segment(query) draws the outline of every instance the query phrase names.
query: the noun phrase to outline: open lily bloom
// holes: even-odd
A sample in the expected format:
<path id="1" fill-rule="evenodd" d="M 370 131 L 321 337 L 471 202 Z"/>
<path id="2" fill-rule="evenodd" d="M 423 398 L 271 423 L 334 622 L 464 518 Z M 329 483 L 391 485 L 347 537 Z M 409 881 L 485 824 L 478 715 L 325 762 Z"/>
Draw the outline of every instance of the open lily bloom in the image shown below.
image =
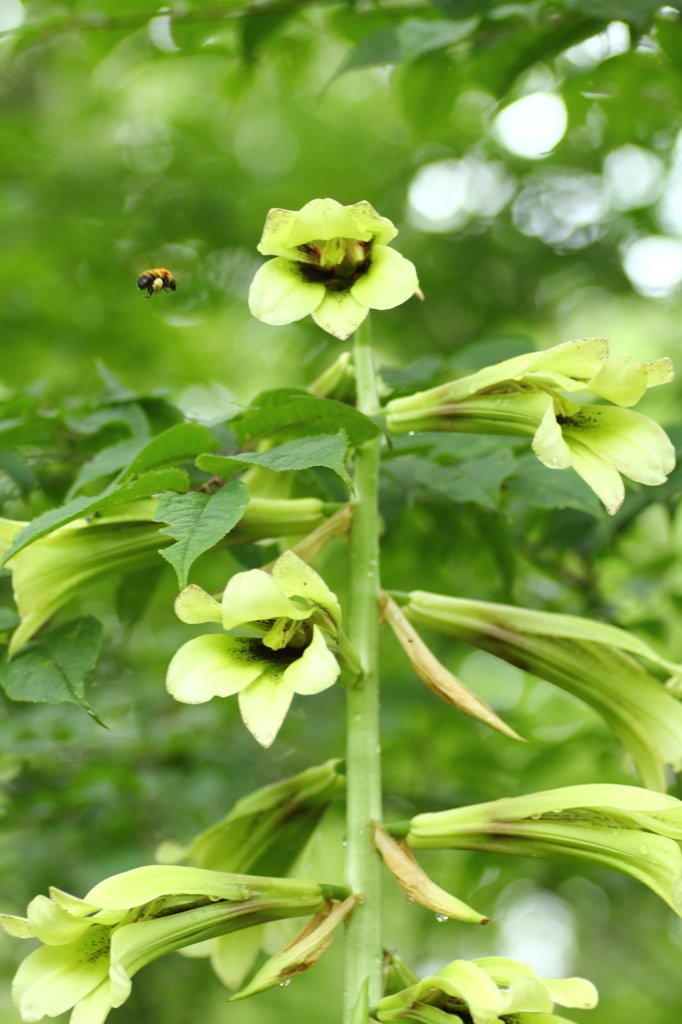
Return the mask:
<path id="1" fill-rule="evenodd" d="M 629 751 L 644 785 L 651 789 L 666 790 L 665 764 L 670 764 L 676 771 L 682 769 L 682 705 L 633 655 L 660 666 L 677 678 L 682 674 L 680 666 L 660 656 L 640 638 L 620 628 L 583 618 L 416 591 L 412 591 L 402 611 L 415 625 L 432 629 L 476 646 L 566 690 L 595 708 Z"/>
<path id="2" fill-rule="evenodd" d="M 23 1021 L 39 1021 L 46 1015 L 57 1016 L 72 1008 L 71 1024 L 103 1024 L 111 1008 L 119 1006 L 130 996 L 132 976 L 149 962 L 185 946 L 275 920 L 319 913 L 329 901 L 347 898 L 348 891 L 300 879 L 277 879 L 217 872 L 188 867 L 146 866 L 114 876 L 96 885 L 83 900 L 52 888 L 49 898 L 39 895 L 29 905 L 26 918 L 0 915 L 0 924 L 9 934 L 22 938 L 37 938 L 44 943 L 21 963 L 13 982 L 13 997 Z"/>
<path id="3" fill-rule="evenodd" d="M 470 961 L 456 960 L 435 974 L 381 1000 L 378 1006 L 377 1017 L 380 1022 L 412 1020 L 425 1024 L 502 1024 L 560 1024 L 566 1019 L 552 1014 L 554 1003 L 566 1008 L 593 1009 L 599 1000 L 593 983 L 581 978 L 540 979 L 531 968 L 517 961 L 500 957 L 489 957 Z"/>
<path id="4" fill-rule="evenodd" d="M 606 784 L 588 784 L 537 793 L 439 812 L 417 815 L 409 824 L 406 843 L 417 849 L 471 849 L 581 862 L 608 868 L 634 877 L 654 891 L 681 917 L 682 909 L 682 803 L 673 797 L 635 787 Z M 389 831 L 406 831 L 395 826 L 388 826 Z"/>
<path id="5" fill-rule="evenodd" d="M 387 244 L 399 233 L 390 220 L 380 216 L 367 201 L 344 207 L 334 199 L 315 199 L 298 211 L 270 209 L 258 248 L 261 253 L 276 257 L 258 269 L 250 289 L 248 306 L 255 317 L 271 325 L 289 324 L 311 314 L 316 323 L 326 331 L 343 340 L 350 336 L 366 317 L 370 309 L 389 309 L 403 303 L 419 290 L 415 266 Z"/>
<path id="6" fill-rule="evenodd" d="M 621 473 L 635 481 L 653 486 L 664 482 L 675 465 L 675 451 L 665 432 L 651 419 L 630 410 L 649 387 L 669 382 L 674 376 L 669 358 L 647 364 L 627 355 L 608 360 L 608 343 L 603 339 L 588 339 L 568 342 L 540 353 L 529 353 L 499 363 L 456 381 L 387 403 L 387 426 L 395 433 L 423 430 L 440 430 L 533 437 L 533 453 L 550 469 L 565 469 L 572 466 L 601 499 L 610 514 L 615 514 L 625 497 Z M 580 391 L 596 394 L 613 402 L 615 406 L 579 405 L 565 396 Z"/>
<path id="7" fill-rule="evenodd" d="M 248 729 L 262 746 L 267 747 L 273 743 L 295 694 L 309 695 L 321 692 L 335 683 L 341 671 L 336 655 L 348 655 L 348 647 L 341 629 L 341 610 L 337 599 L 317 573 L 289 550 L 278 559 L 271 574 L 259 569 L 238 573 L 229 580 L 221 604 L 198 587 L 190 585 L 177 598 L 175 607 L 179 618 L 188 623 L 220 622 L 226 631 L 237 627 L 251 631 L 251 637 L 216 634 L 204 635 L 188 642 L 176 653 L 168 669 L 167 688 L 176 699 L 188 703 L 202 703 L 216 696 L 226 697 L 238 693 L 241 715 Z"/>

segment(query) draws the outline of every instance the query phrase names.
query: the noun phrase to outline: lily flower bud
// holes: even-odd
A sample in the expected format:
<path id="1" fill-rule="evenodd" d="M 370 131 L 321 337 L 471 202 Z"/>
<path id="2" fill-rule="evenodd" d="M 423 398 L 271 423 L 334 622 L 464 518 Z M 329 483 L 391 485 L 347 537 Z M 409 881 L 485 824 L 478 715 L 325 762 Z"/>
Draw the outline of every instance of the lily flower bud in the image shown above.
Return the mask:
<path id="1" fill-rule="evenodd" d="M 609 868 L 636 878 L 660 896 L 678 915 L 682 917 L 682 803 L 673 797 L 635 787 L 606 784 L 588 784 L 537 793 L 435 813 L 418 815 L 410 821 L 406 839 L 410 847 L 421 849 L 472 849 L 581 862 Z"/>
<path id="2" fill-rule="evenodd" d="M 310 768 L 297 775 L 257 790 L 238 800 L 225 818 L 195 836 L 185 848 L 177 847 L 171 854 L 166 843 L 157 852 L 157 859 L 172 856 L 172 864 L 183 860 L 196 867 L 221 871 L 285 876 L 294 865 L 333 799 L 345 791 L 345 779 L 342 760 L 332 759 L 321 765 Z"/>
<path id="3" fill-rule="evenodd" d="M 347 351 L 341 353 L 337 359 L 317 378 L 307 386 L 307 391 L 316 397 L 331 398 L 342 401 L 355 393 L 355 376 L 352 352 Z"/>
<path id="4" fill-rule="evenodd" d="M 593 1009 L 598 1001 L 598 994 L 591 982 L 581 978 L 555 979 L 540 979 L 531 968 L 517 961 L 500 957 L 487 957 L 471 961 L 456 960 L 432 976 L 380 1001 L 377 1012 L 378 1021 L 412 1020 L 425 1024 L 445 1024 L 452 1021 L 471 1021 L 476 1024 L 565 1024 L 565 1019 L 552 1015 L 554 1004 L 579 1009 Z"/>
<path id="5" fill-rule="evenodd" d="M 487 924 L 490 919 L 469 907 L 462 901 L 446 892 L 433 882 L 421 868 L 405 843 L 401 840 L 395 840 L 380 824 L 374 823 L 374 841 L 386 864 L 395 879 L 411 901 L 416 902 L 440 916 L 476 924 Z"/>
<path id="6" fill-rule="evenodd" d="M 625 498 L 621 474 L 646 485 L 662 484 L 675 466 L 675 451 L 665 432 L 652 420 L 630 410 L 648 388 L 672 381 L 673 371 L 669 358 L 646 364 L 633 357 L 623 356 L 608 361 L 608 344 L 605 339 L 584 339 L 564 343 L 543 352 L 532 352 L 506 360 L 448 384 L 387 403 L 387 427 L 395 433 L 445 430 L 533 437 L 533 452 L 549 469 L 565 469 L 572 466 L 603 502 L 609 514 L 615 514 Z M 614 406 L 578 405 L 565 395 L 582 391 L 592 392 L 613 402 Z"/>
<path id="7" fill-rule="evenodd" d="M 661 657 L 641 639 L 619 628 L 583 618 L 414 591 L 408 597 L 402 612 L 417 626 L 433 629 L 478 647 L 566 690 L 595 708 L 629 751 L 644 785 L 651 789 L 666 790 L 665 765 L 670 764 L 676 770 L 682 769 L 682 704 L 631 655 L 635 655 L 665 668 L 675 676 L 680 676 L 681 667 Z"/>

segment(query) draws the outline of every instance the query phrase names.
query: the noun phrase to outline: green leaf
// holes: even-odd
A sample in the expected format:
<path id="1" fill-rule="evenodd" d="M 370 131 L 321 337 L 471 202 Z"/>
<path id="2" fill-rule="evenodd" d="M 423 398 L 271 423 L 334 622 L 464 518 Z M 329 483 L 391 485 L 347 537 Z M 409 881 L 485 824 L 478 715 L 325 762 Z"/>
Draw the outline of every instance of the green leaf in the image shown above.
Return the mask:
<path id="1" fill-rule="evenodd" d="M 5 661 L 0 670 L 0 684 L 11 699 L 18 701 L 52 703 L 71 702 L 90 711 L 85 699 L 85 676 L 95 667 L 101 647 L 103 630 L 102 623 L 91 615 L 62 625 L 44 635 L 41 640 L 30 645 L 10 662 Z"/>
<path id="2" fill-rule="evenodd" d="M 493 510 L 499 507 L 501 483 L 514 472 L 516 462 L 509 448 L 504 448 L 475 461 L 465 462 L 451 468 L 432 464 L 420 470 L 417 479 L 422 484 L 445 495 L 451 500 L 457 502 L 475 502 Z"/>
<path id="3" fill-rule="evenodd" d="M 155 437 L 144 446 L 128 467 L 123 479 L 154 469 L 178 464 L 192 460 L 200 453 L 216 449 L 217 443 L 207 428 L 195 423 L 181 423 L 171 427 Z"/>
<path id="4" fill-rule="evenodd" d="M 391 26 L 372 33 L 364 38 L 349 52 L 335 72 L 330 82 L 351 70 L 410 62 L 423 54 L 449 46 L 469 36 L 477 26 L 480 19 L 474 18 L 458 21 L 436 21 L 408 18 L 396 26 Z"/>
<path id="5" fill-rule="evenodd" d="M 278 11 L 264 11 L 246 15 L 240 19 L 242 50 L 244 59 L 247 63 L 251 63 L 257 58 L 264 43 L 279 31 L 292 16 L 292 11 Z"/>
<path id="6" fill-rule="evenodd" d="M 443 365 L 442 358 L 435 356 L 425 356 L 406 368 L 402 368 L 391 366 L 380 367 L 379 375 L 387 386 L 395 391 L 399 389 L 406 394 L 411 391 L 423 389 L 430 384 Z"/>
<path id="7" fill-rule="evenodd" d="M 0 449 L 0 469 L 18 485 L 21 490 L 25 493 L 29 491 L 36 486 L 36 479 L 34 474 L 23 458 L 16 453 L 2 449 Z"/>
<path id="8" fill-rule="evenodd" d="M 511 36 L 501 35 L 497 43 L 481 45 L 470 68 L 472 77 L 490 90 L 498 97 L 503 97 L 511 88 L 520 75 L 539 62 L 551 60 L 567 49 L 604 30 L 611 19 L 588 18 L 575 12 L 561 17 L 557 22 L 549 21 L 539 28 L 528 26 Z"/>
<path id="9" fill-rule="evenodd" d="M 126 426 L 130 431 L 132 436 L 143 441 L 149 440 L 150 434 L 149 424 L 144 410 L 138 402 L 125 402 L 127 403 L 112 405 L 108 404 L 103 406 L 87 416 L 79 417 L 69 417 L 66 422 L 70 428 L 78 433 L 87 435 L 96 433 L 106 426 L 119 423 Z"/>
<path id="10" fill-rule="evenodd" d="M 461 21 L 443 20 L 438 21 L 409 18 L 399 25 L 395 33 L 398 41 L 401 61 L 409 62 L 422 55 L 454 44 L 466 38 L 477 28 L 480 18 L 473 17 Z"/>
<path id="11" fill-rule="evenodd" d="M 340 430 L 337 434 L 307 437 L 292 441 L 259 453 L 241 453 L 229 457 L 205 454 L 198 457 L 196 464 L 199 469 L 225 477 L 251 464 L 263 466 L 278 472 L 290 470 L 302 470 L 320 466 L 326 467 L 338 474 L 351 491 L 352 483 L 345 466 L 345 459 L 348 447 L 348 441 L 344 432 Z"/>
<path id="12" fill-rule="evenodd" d="M 101 450 L 89 461 L 81 467 L 67 495 L 69 499 L 88 483 L 101 477 L 110 475 L 128 466 L 147 443 L 146 439 L 130 439 L 108 447 Z"/>
<path id="13" fill-rule="evenodd" d="M 279 438 L 283 440 L 308 437 L 313 434 L 329 434 L 343 430 L 354 447 L 377 436 L 379 432 L 377 425 L 353 407 L 330 399 L 316 398 L 296 389 L 279 389 L 258 395 L 249 411 L 233 419 L 230 423 L 239 444 L 243 446 L 267 437 Z"/>
<path id="14" fill-rule="evenodd" d="M 17 612 L 13 609 L 5 607 L 0 607 L 0 630 L 12 629 L 19 623 L 20 618 Z"/>
<path id="15" fill-rule="evenodd" d="M 120 623 L 125 632 L 129 632 L 142 618 L 153 596 L 157 585 L 166 567 L 162 564 L 149 566 L 126 573 L 120 578 L 116 593 L 116 612 Z"/>
<path id="16" fill-rule="evenodd" d="M 169 523 L 168 528 L 160 532 L 176 539 L 177 543 L 161 551 L 162 556 L 174 567 L 181 588 L 186 587 L 189 570 L 196 558 L 219 542 L 241 519 L 249 503 L 249 492 L 241 481 L 230 481 L 213 495 L 197 492 L 182 494 L 166 494 L 160 499 L 153 521 Z"/>
<path id="17" fill-rule="evenodd" d="M 461 68 L 445 51 L 428 52 L 403 67 L 397 78 L 401 109 L 412 130 L 419 136 L 432 137 L 433 131 L 447 130 L 453 105 L 462 83 Z"/>
<path id="18" fill-rule="evenodd" d="M 571 0 L 570 6 L 594 18 L 609 22 L 614 20 L 627 22 L 640 32 L 645 32 L 651 27 L 655 14 L 663 5 L 657 0 Z M 678 4 L 672 4 L 674 8 Z"/>
<path id="19" fill-rule="evenodd" d="M 10 558 L 31 543 L 62 526 L 77 519 L 86 517 L 131 500 L 166 491 L 187 491 L 189 487 L 189 478 L 185 472 L 177 469 L 147 472 L 135 481 L 128 481 L 121 484 L 113 483 L 101 494 L 96 497 L 79 496 L 62 507 L 50 510 L 38 517 L 21 530 L 5 553 L 0 564 L 5 565 Z"/>
<path id="20" fill-rule="evenodd" d="M 353 70 L 381 66 L 389 64 L 397 64 L 400 59 L 400 46 L 395 27 L 390 27 L 373 33 L 360 41 L 356 47 L 349 52 L 335 72 L 330 81 L 333 81 L 342 75 Z"/>
<path id="21" fill-rule="evenodd" d="M 564 470 L 552 470 L 540 463 L 535 456 L 530 455 L 517 461 L 513 475 L 506 486 L 509 493 L 524 500 L 533 507 L 547 509 L 562 509 L 569 508 L 584 512 L 599 519 L 604 519 L 603 510 L 597 497 L 589 487 L 572 469 Z"/>

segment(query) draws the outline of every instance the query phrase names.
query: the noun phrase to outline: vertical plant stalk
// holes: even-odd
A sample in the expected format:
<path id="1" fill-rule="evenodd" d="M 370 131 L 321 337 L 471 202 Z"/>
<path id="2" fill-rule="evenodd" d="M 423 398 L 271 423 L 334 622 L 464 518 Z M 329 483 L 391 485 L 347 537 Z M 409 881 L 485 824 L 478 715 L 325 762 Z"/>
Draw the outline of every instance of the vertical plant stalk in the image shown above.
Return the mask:
<path id="1" fill-rule="evenodd" d="M 344 1022 L 349 1023 L 364 981 L 369 978 L 369 1005 L 376 1005 L 382 995 L 381 884 L 381 860 L 374 845 L 372 822 L 382 820 L 379 720 L 379 681 L 378 648 L 379 619 L 378 600 L 380 586 L 378 492 L 380 436 L 364 444 L 356 450 L 354 479 L 355 505 L 350 540 L 351 575 L 349 637 L 360 658 L 364 674 L 358 687 L 347 690 L 347 880 L 354 892 L 362 893 L 365 899 L 356 909 L 347 927 L 345 953 Z M 374 415 L 380 410 L 371 345 L 371 333 L 369 316 L 355 334 L 354 356 L 358 409 L 367 415 Z"/>

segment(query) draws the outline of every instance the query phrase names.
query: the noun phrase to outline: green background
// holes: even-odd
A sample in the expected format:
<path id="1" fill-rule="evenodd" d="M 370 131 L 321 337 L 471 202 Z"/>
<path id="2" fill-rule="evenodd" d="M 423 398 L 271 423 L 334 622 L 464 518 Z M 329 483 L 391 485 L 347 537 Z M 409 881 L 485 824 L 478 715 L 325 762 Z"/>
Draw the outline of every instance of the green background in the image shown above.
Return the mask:
<path id="1" fill-rule="evenodd" d="M 551 244 L 518 230 L 511 203 L 492 218 L 473 217 L 458 231 L 430 232 L 414 226 L 407 214 L 408 187 L 421 165 L 470 155 L 504 163 L 521 190 L 552 173 L 600 175 L 606 155 L 627 144 L 655 153 L 671 176 L 682 115 L 681 30 L 674 19 L 650 26 L 654 4 L 529 4 L 485 20 L 480 32 L 508 31 L 496 49 L 441 46 L 410 61 L 382 63 L 375 39 L 369 67 L 329 80 L 354 45 L 411 17 L 439 23 L 490 9 L 491 5 L 312 7 L 221 18 L 178 18 L 173 53 L 155 47 L 147 27 L 153 4 L 28 6 L 28 29 L 0 40 L 0 368 L 5 400 L 33 406 L 48 424 L 56 408 L 77 409 L 99 390 L 98 358 L 135 392 L 161 391 L 195 418 L 225 419 L 264 388 L 306 384 L 347 347 L 307 321 L 275 328 L 250 319 L 246 298 L 263 221 L 270 206 L 297 209 L 314 196 L 370 202 L 401 229 L 395 246 L 416 264 L 426 298 L 373 317 L 378 363 L 403 366 L 434 356 L 422 376 L 470 345 L 492 338 L 539 349 L 575 337 L 609 336 L 613 353 L 652 359 L 681 352 L 680 299 L 649 299 L 634 291 L 621 266 L 622 246 L 639 235 L 662 234 L 656 204 L 604 214 L 592 243 Z M 177 704 L 164 692 L 164 671 L 175 649 L 193 633 L 171 614 L 177 583 L 168 566 L 143 619 L 126 635 L 112 609 L 116 581 L 88 591 L 61 614 L 94 613 L 106 623 L 105 651 L 89 687 L 89 699 L 109 728 L 105 731 L 76 707 L 2 703 L 0 776 L 5 794 L 0 845 L 0 905 L 15 914 L 50 884 L 81 894 L 105 875 L 150 862 L 161 839 L 185 840 L 224 814 L 239 795 L 343 752 L 344 710 L 341 689 L 296 702 L 274 746 L 264 753 L 243 728 L 233 699 L 194 707 Z M 634 628 L 670 657 L 682 659 L 682 513 L 677 514 L 678 489 L 630 491 L 631 504 L 612 523 L 577 509 L 542 510 L 515 498 L 490 509 L 402 487 L 392 479 L 385 488 L 384 583 L 592 615 Z M 603 996 L 598 1010 L 569 1015 L 596 1024 L 668 1024 L 682 1016 L 682 924 L 647 888 L 606 871 L 478 854 L 431 854 L 421 860 L 437 881 L 495 919 L 484 929 L 436 919 L 386 884 L 386 941 L 423 974 L 453 959 L 497 952 L 521 958 L 563 949 L 562 969 L 591 977 Z M 432 636 L 435 652 L 530 741 L 519 746 L 445 707 L 414 678 L 395 642 L 384 636 L 383 746 L 387 814 L 393 817 L 573 783 L 636 781 L 618 743 L 593 712 L 549 685 L 456 643 Z M 238 1024 L 339 1021 L 341 953 L 338 938 L 330 954 L 292 984 L 231 1007 L 206 962 L 172 956 L 145 968 L 111 1022 Z M 512 156 L 489 131 L 496 106 L 530 89 L 529 74 L 561 91 L 569 111 L 568 131 L 551 155 L 537 162 Z M 83 457 L 35 443 L 22 451 L 40 470 L 41 486 L 24 497 L 2 473 L 3 516 L 26 519 L 63 498 L 63 480 Z M 582 70 L 558 56 L 567 45 L 601 31 L 614 19 L 631 22 L 631 50 Z M 335 811 L 326 823 L 327 853 L 317 841 L 311 867 L 329 882 L 342 876 L 343 824 Z M 17 1024 L 8 986 L 25 946 L 0 935 L 0 1023 Z M 177 273 L 178 291 L 145 301 L 134 280 L 145 267 L 162 265 Z M 240 567 L 231 555 L 203 556 L 190 578 L 213 590 Z M 339 540 L 315 564 L 343 597 L 347 570 L 345 546 Z M 681 421 L 678 383 L 640 405 L 670 426 Z M 505 101 L 499 71 L 504 54 L 518 55 Z M 567 21 L 564 45 L 547 39 L 553 17 Z M 96 26 L 113 13 L 119 26 Z"/>

